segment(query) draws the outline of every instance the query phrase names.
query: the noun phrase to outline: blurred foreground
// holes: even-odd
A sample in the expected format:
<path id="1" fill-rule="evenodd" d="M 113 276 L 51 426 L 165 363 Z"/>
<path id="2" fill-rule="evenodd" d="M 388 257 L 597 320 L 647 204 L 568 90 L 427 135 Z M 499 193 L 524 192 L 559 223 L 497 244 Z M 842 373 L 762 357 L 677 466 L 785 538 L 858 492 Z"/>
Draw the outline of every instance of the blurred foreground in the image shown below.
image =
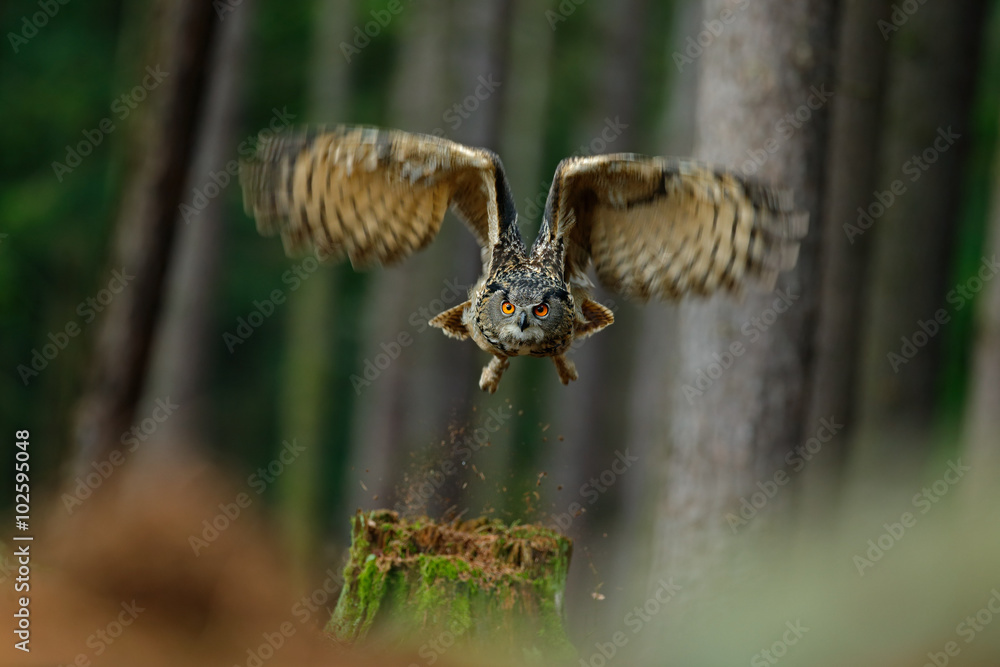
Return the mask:
<path id="1" fill-rule="evenodd" d="M 648 583 L 648 595 L 617 623 L 594 631 L 576 646 L 580 655 L 570 665 L 679 665 L 772 664 L 831 665 L 1000 665 L 1000 595 L 1000 531 L 996 531 L 997 493 L 965 479 L 967 469 L 959 459 L 944 467 L 942 477 L 923 488 L 887 492 L 880 502 L 864 503 L 879 510 L 840 517 L 818 537 L 808 528 L 795 535 L 762 537 L 749 530 L 734 539 L 736 555 L 708 580 L 693 581 L 678 573 Z M 208 465 L 193 461 L 169 468 L 125 471 L 71 512 L 58 497 L 50 499 L 46 520 L 30 545 L 30 654 L 15 650 L 10 636 L 0 652 L 0 664 L 21 665 L 374 665 L 497 664 L 471 655 L 460 636 L 417 637 L 412 649 L 369 646 L 352 652 L 321 633 L 339 593 L 341 574 L 336 568 L 297 582 L 275 526 L 253 506 L 242 507 L 239 490 Z M 10 619 L 17 608 L 14 590 L 17 561 L 10 546 L 3 553 L 5 615 Z"/>

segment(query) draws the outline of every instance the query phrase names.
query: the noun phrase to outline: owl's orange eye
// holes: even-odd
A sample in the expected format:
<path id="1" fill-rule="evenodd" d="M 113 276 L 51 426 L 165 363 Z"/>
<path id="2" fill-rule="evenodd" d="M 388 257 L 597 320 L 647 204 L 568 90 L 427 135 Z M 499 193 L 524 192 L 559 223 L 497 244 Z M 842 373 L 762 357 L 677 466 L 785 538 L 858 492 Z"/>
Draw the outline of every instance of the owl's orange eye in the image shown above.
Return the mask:
<path id="1" fill-rule="evenodd" d="M 515 309 L 514 305 L 508 301 L 504 301 L 501 306 L 502 312 L 506 315 L 510 315 L 514 313 Z"/>
<path id="2" fill-rule="evenodd" d="M 533 310 L 534 314 L 538 317 L 545 318 L 550 310 L 546 304 L 540 304 L 535 306 Z"/>

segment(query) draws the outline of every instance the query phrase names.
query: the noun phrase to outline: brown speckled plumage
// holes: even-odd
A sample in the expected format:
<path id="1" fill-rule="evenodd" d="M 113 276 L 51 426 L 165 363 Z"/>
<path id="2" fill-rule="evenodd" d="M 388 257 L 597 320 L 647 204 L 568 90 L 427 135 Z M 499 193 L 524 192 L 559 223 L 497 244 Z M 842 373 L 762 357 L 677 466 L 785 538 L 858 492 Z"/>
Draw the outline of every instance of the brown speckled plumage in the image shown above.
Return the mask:
<path id="1" fill-rule="evenodd" d="M 612 312 L 592 299 L 587 271 L 592 263 L 599 281 L 609 288 L 633 299 L 678 299 L 688 294 L 707 296 L 721 290 L 737 294 L 750 282 L 771 290 L 779 273 L 795 265 L 799 241 L 807 231 L 807 215 L 793 209 L 791 192 L 771 188 L 722 169 L 686 160 L 625 154 L 568 158 L 557 167 L 538 238 L 526 249 L 518 231 L 517 216 L 501 162 L 493 152 L 430 136 L 366 127 L 339 126 L 332 129 L 262 137 L 255 158 L 240 166 L 245 205 L 263 235 L 280 234 L 289 255 L 313 247 L 322 259 L 347 256 L 356 268 L 397 262 L 432 242 L 449 207 L 467 224 L 482 248 L 483 273 L 465 302 L 430 320 L 451 337 L 472 339 L 495 358 L 484 369 L 479 386 L 493 393 L 512 356 L 552 356 L 563 384 L 577 378 L 575 368 L 565 354 L 574 340 L 590 335 L 615 321 Z"/>

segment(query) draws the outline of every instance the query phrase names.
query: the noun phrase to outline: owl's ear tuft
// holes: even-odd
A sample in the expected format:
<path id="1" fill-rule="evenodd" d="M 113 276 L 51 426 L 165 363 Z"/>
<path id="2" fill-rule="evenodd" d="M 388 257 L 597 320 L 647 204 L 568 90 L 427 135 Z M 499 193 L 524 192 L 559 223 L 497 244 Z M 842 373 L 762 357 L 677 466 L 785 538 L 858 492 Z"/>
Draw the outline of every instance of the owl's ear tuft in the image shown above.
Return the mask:
<path id="1" fill-rule="evenodd" d="M 467 308 L 471 307 L 471 301 L 466 301 L 461 304 L 445 311 L 439 314 L 430 320 L 429 325 L 436 327 L 441 328 L 446 335 L 462 340 L 469 338 L 469 332 L 464 322 L 464 316 Z"/>
<path id="2" fill-rule="evenodd" d="M 614 316 L 612 311 L 599 303 L 589 299 L 585 299 L 581 305 L 581 311 L 585 322 L 576 321 L 574 329 L 574 337 L 578 339 L 591 335 L 610 325 L 614 322 Z"/>

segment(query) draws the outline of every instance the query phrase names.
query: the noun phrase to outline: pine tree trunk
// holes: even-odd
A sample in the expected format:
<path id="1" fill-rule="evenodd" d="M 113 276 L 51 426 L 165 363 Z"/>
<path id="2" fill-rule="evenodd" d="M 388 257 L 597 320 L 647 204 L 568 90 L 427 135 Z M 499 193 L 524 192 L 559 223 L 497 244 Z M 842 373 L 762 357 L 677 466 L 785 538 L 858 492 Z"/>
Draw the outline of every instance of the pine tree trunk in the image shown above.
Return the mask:
<path id="1" fill-rule="evenodd" d="M 335 280 L 334 272 L 325 266 L 318 270 L 288 299 L 287 326 L 283 355 L 279 411 L 281 436 L 296 440 L 303 450 L 296 463 L 279 478 L 277 487 L 285 537 L 299 572 L 308 571 L 318 552 L 315 532 L 318 524 L 320 490 L 327 480 L 323 479 L 326 418 L 330 399 L 328 379 L 332 353 L 330 330 Z M 338 45 L 349 38 L 353 0 L 321 0 L 318 4 L 315 46 L 311 66 L 308 95 L 310 123 L 334 123 L 347 112 L 348 67 Z"/>
<path id="2" fill-rule="evenodd" d="M 130 144 L 128 148 L 131 177 L 122 195 L 110 263 L 128 283 L 103 312 L 89 373 L 75 419 L 73 438 L 77 449 L 76 468 L 83 469 L 122 447 L 121 436 L 130 429 L 149 369 L 152 343 L 164 296 L 168 263 L 173 249 L 178 214 L 193 150 L 198 112 L 204 102 L 208 56 L 217 17 L 213 4 L 198 0 L 159 1 L 151 13 L 149 51 L 139 56 L 142 61 L 161 68 L 161 80 L 145 105 L 138 109 L 128 130 Z"/>
<path id="3" fill-rule="evenodd" d="M 968 122 L 983 14 L 982 1 L 925 4 L 904 22 L 896 18 L 878 25 L 890 43 L 889 86 L 886 96 L 879 195 L 873 194 L 866 207 L 873 223 L 866 234 L 873 235 L 873 256 L 867 284 L 860 385 L 857 396 L 858 432 L 858 457 L 851 464 L 860 471 L 879 470 L 905 462 L 919 468 L 928 448 L 937 399 L 942 337 L 938 334 L 923 341 L 919 322 L 933 320 L 937 311 L 951 307 L 946 302 L 962 174 L 961 166 L 970 139 Z M 916 337 L 923 344 L 914 355 L 903 343 Z"/>
<path id="4" fill-rule="evenodd" d="M 450 364 L 440 364 L 435 352 L 444 337 L 420 320 L 415 328 L 408 316 L 440 295 L 443 281 L 455 277 L 453 259 L 440 245 L 443 237 L 468 233 L 448 217 L 437 240 L 399 266 L 369 274 L 366 300 L 370 305 L 361 317 L 365 333 L 358 355 L 363 359 L 372 359 L 384 351 L 382 345 L 396 345 L 403 333 L 411 345 L 401 349 L 398 357 L 368 386 L 360 388 L 351 440 L 352 468 L 364 486 L 356 482 L 349 488 L 351 508 L 376 506 L 392 495 L 399 481 L 398 475 L 407 465 L 406 453 L 424 444 L 417 434 L 434 429 L 445 413 L 442 370 L 456 371 Z M 388 111 L 387 125 L 405 130 L 430 133 L 441 124 L 448 97 L 441 72 L 446 68 L 447 9 L 445 0 L 434 0 L 409 6 L 399 20 L 403 23 Z M 465 294 L 454 295 L 448 306 L 453 306 L 465 299 Z M 457 384 L 468 381 L 464 375 L 451 380 Z M 352 372 L 363 372 L 361 360 Z"/>
<path id="5" fill-rule="evenodd" d="M 194 192 L 204 193 L 213 182 L 211 175 L 224 174 L 231 162 L 237 160 L 239 112 L 243 97 L 248 30 L 252 17 L 254 3 L 248 0 L 222 22 L 211 61 L 207 95 L 198 126 L 196 149 L 182 198 L 184 205 L 178 222 L 175 256 L 170 265 L 164 311 L 157 333 L 150 374 L 138 414 L 149 414 L 158 399 L 167 399 L 180 407 L 161 424 L 142 450 L 159 455 L 168 454 L 167 447 L 185 446 L 195 451 L 209 451 L 204 421 L 211 418 L 212 408 L 208 403 L 208 378 L 218 340 L 213 333 L 216 300 L 224 239 L 227 193 L 238 186 L 235 174 L 201 210 L 196 205 Z"/>
<path id="6" fill-rule="evenodd" d="M 756 0 L 737 10 L 727 0 L 705 0 L 704 19 L 710 21 L 736 14 L 700 56 L 701 75 L 696 126 L 696 155 L 795 190 L 795 205 L 810 212 L 810 233 L 802 245 L 796 269 L 778 280 L 779 294 L 748 293 L 741 304 L 720 296 L 707 303 L 687 302 L 680 306 L 679 361 L 671 407 L 670 449 L 661 461 L 654 549 L 656 574 L 678 574 L 704 581 L 699 575 L 713 573 L 715 559 L 735 529 L 728 517 L 739 511 L 740 499 L 759 489 L 755 485 L 783 467 L 783 456 L 801 441 L 802 433 L 817 426 L 804 424 L 813 324 L 818 296 L 818 261 L 821 230 L 822 159 L 829 99 L 833 0 Z M 745 351 L 699 396 L 688 397 L 681 390 L 738 341 Z M 769 325 L 756 326 L 752 319 L 763 317 L 783 295 L 792 305 Z M 768 512 L 782 504 L 780 496 L 771 501 Z M 686 595 L 697 595 L 696 585 L 685 588 Z"/>
<path id="7" fill-rule="evenodd" d="M 821 282 L 817 328 L 815 371 L 812 383 L 808 423 L 817 423 L 822 418 L 834 418 L 846 426 L 835 439 L 824 445 L 822 465 L 810 466 L 806 474 L 809 481 L 801 485 L 818 507 L 831 507 L 854 425 L 854 399 L 859 371 L 859 361 L 865 288 L 872 236 L 859 228 L 858 210 L 868 206 L 878 185 L 878 150 L 881 126 L 885 72 L 888 52 L 888 43 L 873 26 L 891 12 L 889 0 L 847 0 L 841 8 L 835 92 L 831 107 L 831 122 L 823 212 L 825 222 L 822 231 Z"/>
<path id="8" fill-rule="evenodd" d="M 995 473 L 1000 463 L 1000 448 L 997 444 L 1000 431 L 1000 279 L 995 275 L 985 286 L 978 303 L 975 351 L 973 355 L 970 392 L 964 427 L 965 433 L 965 447 L 972 464 L 974 478 L 979 488 L 985 490 L 995 490 Z M 1000 258 L 1000 152 L 995 159 L 995 181 L 988 243 L 983 256 L 995 262 Z"/>

